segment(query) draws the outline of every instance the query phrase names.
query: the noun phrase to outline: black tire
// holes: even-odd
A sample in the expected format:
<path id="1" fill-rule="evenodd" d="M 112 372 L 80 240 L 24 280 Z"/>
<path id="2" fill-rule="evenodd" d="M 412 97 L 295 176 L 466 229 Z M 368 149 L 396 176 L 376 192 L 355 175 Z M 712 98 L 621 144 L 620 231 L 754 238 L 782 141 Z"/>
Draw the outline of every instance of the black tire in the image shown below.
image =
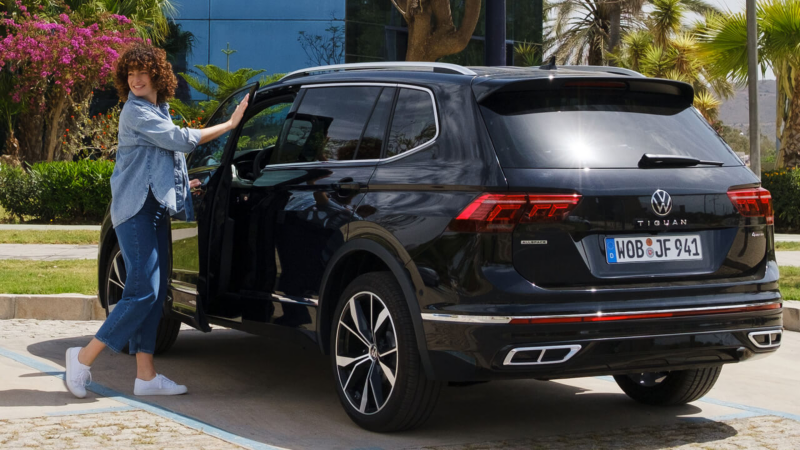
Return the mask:
<path id="1" fill-rule="evenodd" d="M 411 318 L 403 292 L 392 274 L 388 272 L 375 272 L 361 275 L 349 284 L 342 295 L 333 317 L 330 343 L 331 361 L 334 374 L 336 391 L 345 410 L 352 420 L 362 428 L 377 432 L 388 432 L 412 429 L 421 425 L 429 418 L 434 409 L 443 384 L 427 378 L 421 363 Z M 367 315 L 361 305 L 369 304 L 371 316 Z M 363 319 L 359 328 L 355 318 L 361 313 Z M 363 384 L 367 396 L 358 396 Z M 388 396 L 384 395 L 389 386 Z"/>
<path id="2" fill-rule="evenodd" d="M 104 293 L 103 300 L 103 306 L 106 312 L 107 317 L 110 312 L 110 307 L 116 304 L 122 298 L 122 292 L 126 278 L 126 273 L 124 263 L 118 243 L 115 243 L 109 255 L 107 266 L 104 271 L 105 276 L 102 282 L 102 288 Z M 176 340 L 182 323 L 178 320 L 162 316 L 158 326 L 155 351 L 155 354 L 161 354 L 169 350 Z M 126 344 L 122 351 L 124 353 L 128 353 L 128 345 Z"/>
<path id="3" fill-rule="evenodd" d="M 622 390 L 631 398 L 644 404 L 662 406 L 681 405 L 698 400 L 707 394 L 714 386 L 721 371 L 721 366 L 707 368 L 657 373 L 615 375 L 614 379 Z"/>

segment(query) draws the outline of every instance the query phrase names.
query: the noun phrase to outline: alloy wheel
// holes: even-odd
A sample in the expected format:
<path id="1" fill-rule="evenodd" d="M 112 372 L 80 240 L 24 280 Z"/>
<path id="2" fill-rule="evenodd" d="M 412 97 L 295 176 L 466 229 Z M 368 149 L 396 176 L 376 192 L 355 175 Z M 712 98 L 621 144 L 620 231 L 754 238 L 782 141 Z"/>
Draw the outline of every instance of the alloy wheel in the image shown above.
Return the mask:
<path id="1" fill-rule="evenodd" d="M 108 314 L 112 311 L 117 303 L 122 297 L 127 276 L 125 268 L 124 261 L 121 251 L 117 250 L 112 259 L 108 271 L 106 294 L 106 299 Z"/>
<path id="2" fill-rule="evenodd" d="M 395 326 L 389 310 L 384 302 L 375 294 L 368 292 L 360 292 L 351 297 L 343 309 L 337 325 L 335 352 L 338 379 L 341 387 L 351 406 L 362 414 L 369 415 L 379 412 L 388 402 L 393 392 L 397 377 L 398 349 Z"/>
<path id="3" fill-rule="evenodd" d="M 640 386 L 645 387 L 653 387 L 662 383 L 666 378 L 669 372 L 650 372 L 646 373 L 628 374 L 628 377 L 635 383 Z"/>

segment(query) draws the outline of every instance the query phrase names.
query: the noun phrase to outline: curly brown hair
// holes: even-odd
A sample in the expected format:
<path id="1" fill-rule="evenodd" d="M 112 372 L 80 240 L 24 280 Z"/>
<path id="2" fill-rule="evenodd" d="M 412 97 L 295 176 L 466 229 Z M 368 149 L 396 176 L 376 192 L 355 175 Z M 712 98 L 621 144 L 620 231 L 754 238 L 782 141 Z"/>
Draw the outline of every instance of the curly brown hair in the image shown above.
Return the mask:
<path id="1" fill-rule="evenodd" d="M 127 49 L 117 61 L 114 76 L 114 82 L 121 101 L 127 101 L 130 90 L 128 83 L 128 74 L 130 70 L 145 70 L 149 73 L 153 87 L 157 90 L 157 103 L 164 103 L 174 96 L 177 85 L 177 79 L 173 73 L 171 64 L 166 60 L 166 52 L 162 49 L 141 42 Z"/>

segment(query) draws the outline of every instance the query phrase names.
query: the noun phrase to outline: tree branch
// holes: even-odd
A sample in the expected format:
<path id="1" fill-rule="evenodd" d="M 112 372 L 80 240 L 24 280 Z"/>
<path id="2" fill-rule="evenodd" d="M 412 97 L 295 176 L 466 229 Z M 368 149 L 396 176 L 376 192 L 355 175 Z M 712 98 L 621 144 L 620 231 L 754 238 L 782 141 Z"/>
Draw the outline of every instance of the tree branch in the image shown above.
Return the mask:
<path id="1" fill-rule="evenodd" d="M 480 16 L 481 6 L 481 0 L 465 0 L 465 13 L 461 23 L 455 34 L 455 37 L 459 45 L 463 48 L 468 44 L 473 34 Z M 448 10 L 449 8 L 449 1 L 445 0 L 448 4 Z"/>

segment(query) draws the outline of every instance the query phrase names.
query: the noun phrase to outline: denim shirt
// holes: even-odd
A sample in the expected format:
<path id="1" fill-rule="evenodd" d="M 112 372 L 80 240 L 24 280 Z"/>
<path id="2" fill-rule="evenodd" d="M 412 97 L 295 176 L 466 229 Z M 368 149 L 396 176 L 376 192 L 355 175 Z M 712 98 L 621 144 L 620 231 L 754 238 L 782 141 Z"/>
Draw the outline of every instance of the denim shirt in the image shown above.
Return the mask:
<path id="1" fill-rule="evenodd" d="M 178 219 L 190 221 L 195 219 L 189 191 L 189 181 L 184 154 L 193 151 L 201 139 L 200 129 L 178 128 L 170 119 L 168 103 L 163 103 L 157 106 L 131 92 L 120 113 L 117 158 L 111 179 L 112 201 L 110 210 L 113 227 L 117 226 L 135 215 L 143 207 L 150 189 L 159 203 L 166 207 L 170 215 Z"/>

